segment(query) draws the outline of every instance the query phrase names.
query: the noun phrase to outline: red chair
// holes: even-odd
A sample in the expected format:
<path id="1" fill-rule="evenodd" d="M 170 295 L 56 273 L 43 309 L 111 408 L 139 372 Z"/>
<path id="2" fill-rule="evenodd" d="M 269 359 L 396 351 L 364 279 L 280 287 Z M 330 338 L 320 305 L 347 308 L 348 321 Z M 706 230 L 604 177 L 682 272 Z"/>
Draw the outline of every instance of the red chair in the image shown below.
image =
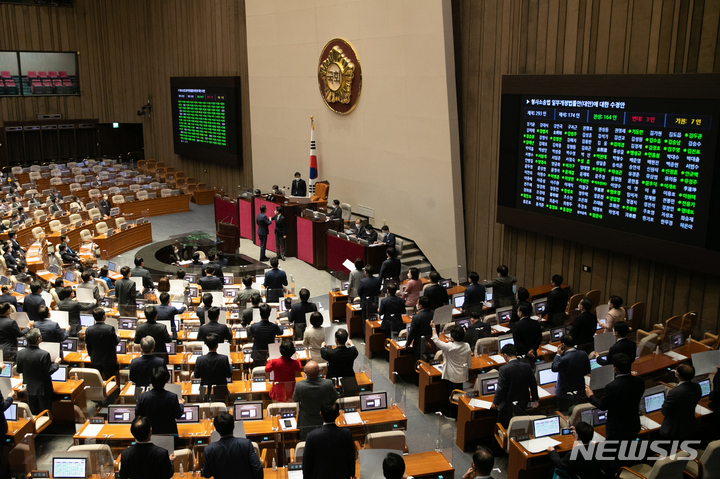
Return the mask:
<path id="1" fill-rule="evenodd" d="M 7 90 L 7 94 L 17 94 L 17 87 L 14 81 L 12 80 L 5 80 L 4 84 Z"/>
<path id="2" fill-rule="evenodd" d="M 57 78 L 57 72 L 51 71 L 48 73 L 49 78 L 53 79 Z"/>
<path id="3" fill-rule="evenodd" d="M 42 79 L 48 78 L 47 77 L 47 72 L 43 71 L 38 71 L 38 77 Z"/>
<path id="4" fill-rule="evenodd" d="M 52 81 L 48 79 L 45 79 L 41 81 L 44 91 L 44 93 L 48 94 L 52 94 L 53 92 L 53 88 Z"/>
<path id="5" fill-rule="evenodd" d="M 34 94 L 44 94 L 42 82 L 38 80 L 34 80 L 31 85 L 31 93 Z"/>
<path id="6" fill-rule="evenodd" d="M 37 74 L 35 71 L 29 71 L 27 72 L 26 81 L 29 85 L 30 84 L 34 81 L 38 79 Z"/>
<path id="7" fill-rule="evenodd" d="M 4 79 L 11 79 L 11 76 L 9 71 L 0 71 L 0 77 Z"/>
<path id="8" fill-rule="evenodd" d="M 64 71 L 59 71 L 59 77 L 62 78 L 67 78 L 67 73 Z"/>
<path id="9" fill-rule="evenodd" d="M 65 88 L 64 87 L 61 80 L 57 79 L 56 80 L 52 80 L 52 84 L 54 89 L 56 93 L 64 93 Z"/>

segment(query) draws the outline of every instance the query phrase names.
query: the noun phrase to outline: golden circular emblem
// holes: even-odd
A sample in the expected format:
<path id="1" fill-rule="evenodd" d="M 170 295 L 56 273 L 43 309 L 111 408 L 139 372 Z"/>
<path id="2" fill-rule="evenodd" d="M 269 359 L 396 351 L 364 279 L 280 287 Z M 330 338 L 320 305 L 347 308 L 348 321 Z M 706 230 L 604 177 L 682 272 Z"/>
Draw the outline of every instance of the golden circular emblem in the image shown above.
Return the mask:
<path id="1" fill-rule="evenodd" d="M 354 109 L 358 102 L 362 86 L 362 78 L 360 62 L 354 49 L 348 42 L 342 39 L 336 38 L 326 44 L 320 56 L 318 71 L 319 89 L 325 104 L 333 111 L 340 114 L 348 114 Z"/>

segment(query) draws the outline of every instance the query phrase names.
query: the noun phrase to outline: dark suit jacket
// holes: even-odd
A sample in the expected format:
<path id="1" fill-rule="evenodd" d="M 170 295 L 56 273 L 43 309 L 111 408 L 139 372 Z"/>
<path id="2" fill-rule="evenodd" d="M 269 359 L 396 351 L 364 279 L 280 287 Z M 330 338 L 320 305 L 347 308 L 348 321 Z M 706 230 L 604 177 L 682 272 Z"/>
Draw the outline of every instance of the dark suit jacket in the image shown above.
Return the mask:
<path id="1" fill-rule="evenodd" d="M 539 322 L 528 317 L 525 317 L 516 323 L 513 332 L 514 345 L 516 346 L 519 355 L 527 355 L 530 350 L 537 350 L 542 341 L 542 329 Z"/>
<path id="2" fill-rule="evenodd" d="M 115 281 L 115 294 L 118 300 L 118 305 L 130 305 L 134 306 L 136 298 L 138 295 L 136 284 L 133 280 L 123 278 Z"/>
<path id="3" fill-rule="evenodd" d="M 321 357 L 328 362 L 327 373 L 327 378 L 335 378 L 354 377 L 355 373 L 353 367 L 354 361 L 358 355 L 357 348 L 343 345 L 332 348 L 321 348 Z"/>
<path id="4" fill-rule="evenodd" d="M 29 346 L 19 351 L 17 355 L 17 372 L 23 374 L 23 382 L 27 387 L 27 394 L 35 396 L 52 395 L 53 391 L 51 376 L 54 372 L 58 370 L 59 366 L 51 360 L 50 354 L 36 346 Z"/>
<path id="5" fill-rule="evenodd" d="M 77 286 L 77 288 L 87 289 L 91 289 L 93 292 L 93 296 L 95 300 L 96 304 L 97 303 L 102 299 L 102 295 L 100 294 L 98 286 L 95 285 L 89 282 L 87 283 L 82 283 Z"/>
<path id="6" fill-rule="evenodd" d="M 547 297 L 546 315 L 549 321 L 553 321 L 553 324 L 561 325 L 565 317 L 565 311 L 568 301 L 567 292 L 559 287 L 558 288 L 551 290 Z M 552 318 L 556 318 L 554 322 Z"/>
<path id="7" fill-rule="evenodd" d="M 119 342 L 119 340 L 114 327 L 103 322 L 99 322 L 87 328 L 85 334 L 86 348 L 91 359 L 91 366 L 100 366 L 112 368 L 117 364 L 116 347 Z"/>
<path id="8" fill-rule="evenodd" d="M 69 334 L 66 330 L 60 328 L 59 323 L 46 319 L 44 320 L 39 320 L 34 323 L 34 327 L 40 330 L 42 337 L 42 341 L 47 342 L 61 342 L 68 338 Z"/>
<path id="9" fill-rule="evenodd" d="M 384 237 L 383 242 L 389 247 L 395 248 L 396 246 L 396 238 L 394 234 L 392 233 L 388 233 L 384 235 Z"/>
<path id="10" fill-rule="evenodd" d="M 341 219 L 342 217 L 342 209 L 338 204 L 338 206 L 334 208 L 330 216 L 333 219 Z"/>
<path id="11" fill-rule="evenodd" d="M 203 477 L 214 477 L 214 479 L 233 479 L 239 477 L 258 479 L 263 479 L 263 468 L 256 454 L 251 441 L 245 438 L 237 438 L 230 436 L 225 436 L 218 441 L 207 446 L 204 450 L 204 460 L 202 472 Z"/>
<path id="12" fill-rule="evenodd" d="M 171 328 L 172 332 L 176 333 L 175 328 L 175 324 L 174 320 L 175 316 L 183 313 L 186 309 L 185 305 L 180 309 L 174 308 L 173 306 L 160 304 L 156 306 L 157 312 L 158 312 L 156 320 L 171 320 Z"/>
<path id="13" fill-rule="evenodd" d="M 0 404 L 0 419 L 0 434 L 6 434 L 8 429 L 7 421 L 5 417 L 4 412 L 11 406 L 13 402 L 12 398 L 8 397 L 3 400 Z M 0 393 L 0 400 L 2 396 Z"/>
<path id="14" fill-rule="evenodd" d="M 584 376 L 590 373 L 590 364 L 587 352 L 575 350 L 565 352 L 562 356 L 558 354 L 555 356 L 552 365 L 552 371 L 558 372 L 558 379 L 556 385 L 556 395 L 560 398 L 564 398 L 568 392 L 575 391 L 581 396 L 584 396 L 585 384 Z"/>
<path id="15" fill-rule="evenodd" d="M 164 362 L 162 358 L 157 356 L 143 354 L 142 356 L 135 358 L 131 361 L 129 375 L 129 380 L 137 386 L 145 387 L 149 385 L 152 372 L 159 367 L 164 367 Z"/>
<path id="16" fill-rule="evenodd" d="M 517 278 L 507 275 L 509 276 L 497 276 L 492 280 L 483 282 L 483 287 L 493 287 L 493 301 L 495 308 L 500 307 L 511 306 L 516 302 L 514 294 L 511 287 L 517 282 Z"/>
<path id="17" fill-rule="evenodd" d="M 227 326 L 216 321 L 210 321 L 199 328 L 197 341 L 205 341 L 207 335 L 211 334 L 215 334 L 218 336 L 219 342 L 232 342 L 232 334 Z"/>
<path id="18" fill-rule="evenodd" d="M 696 430 L 695 407 L 699 402 L 702 397 L 702 393 L 700 385 L 691 381 L 686 381 L 679 384 L 668 392 L 661 410 L 664 417 L 660 430 L 660 434 L 666 438 L 676 440 L 682 440 L 690 438 Z"/>
<path id="19" fill-rule="evenodd" d="M 480 284 L 472 283 L 464 290 L 464 298 L 463 309 L 464 309 L 470 306 L 480 304 L 484 302 L 485 298 L 485 287 Z"/>
<path id="20" fill-rule="evenodd" d="M 270 219 L 263 213 L 259 213 L 256 218 L 256 223 L 258 227 L 257 230 L 257 236 L 267 236 L 269 233 L 269 227 L 272 223 Z"/>
<path id="21" fill-rule="evenodd" d="M 111 207 L 109 201 L 104 199 L 101 199 L 98 204 L 98 207 L 100 211 L 103 216 L 109 216 Z"/>
<path id="22" fill-rule="evenodd" d="M 361 307 L 365 308 L 367 303 L 367 297 L 375 297 L 379 296 L 381 288 L 381 279 L 378 277 L 372 277 L 364 276 L 360 281 L 357 294 L 360 299 Z"/>
<path id="23" fill-rule="evenodd" d="M 0 295 L 0 304 L 7 302 L 13 305 L 17 312 L 18 306 L 17 299 L 13 296 L 9 294 L 7 295 Z"/>
<path id="24" fill-rule="evenodd" d="M 613 440 L 635 440 L 640 430 L 640 421 L 638 413 L 638 406 L 645 390 L 644 379 L 627 374 L 618 377 L 613 381 L 606 385 L 602 396 L 599 400 L 595 395 L 589 397 L 589 401 L 597 408 L 608 411 L 606 426 L 606 439 Z"/>
<path id="25" fill-rule="evenodd" d="M 399 259 L 395 258 L 387 258 L 382 264 L 380 269 L 379 278 L 383 279 L 386 278 L 399 278 L 401 270 L 401 263 Z"/>
<path id="26" fill-rule="evenodd" d="M 12 269 L 10 270 L 16 271 L 17 265 L 17 263 L 15 259 L 12 255 L 12 254 L 8 252 L 3 255 L 7 268 Z"/>
<path id="27" fill-rule="evenodd" d="M 363 228 L 357 236 L 359 239 L 363 239 L 368 241 L 369 244 L 372 244 L 376 242 L 378 237 L 377 231 L 373 229 L 373 230 L 368 233 L 367 230 Z"/>
<path id="28" fill-rule="evenodd" d="M 483 320 L 479 320 L 468 327 L 466 331 L 464 341 L 470 345 L 471 351 L 475 351 L 474 350 L 475 345 L 478 339 L 489 337 L 492 335 L 491 325 L 482 321 Z"/>
<path id="29" fill-rule="evenodd" d="M 307 437 L 303 459 L 303 478 L 320 479 L 330 478 L 347 479 L 355 476 L 355 450 L 351 432 L 346 428 L 340 428 L 334 423 L 330 423 L 310 432 Z"/>
<path id="30" fill-rule="evenodd" d="M 294 390 L 292 400 L 299 403 L 298 427 L 300 431 L 300 437 L 305 438 L 308 432 L 314 428 L 322 425 L 323 422 L 320 416 L 320 409 L 323 402 L 336 399 L 338 395 L 332 381 L 328 379 L 313 378 L 315 379 L 306 379 L 298 382 Z"/>
<path id="31" fill-rule="evenodd" d="M 82 310 L 92 310 L 95 304 L 89 304 L 87 303 L 83 304 L 68 298 L 57 302 L 58 310 L 68 312 L 69 325 L 71 326 L 70 333 L 71 336 L 77 336 L 78 333 L 82 328 L 79 317 Z"/>
<path id="32" fill-rule="evenodd" d="M 5 354 L 4 358 L 13 357 L 17 351 L 17 338 L 25 335 L 30 328 L 25 328 L 21 332 L 16 321 L 7 316 L 0 316 L 0 349 L 2 349 Z"/>
<path id="33" fill-rule="evenodd" d="M 153 289 L 154 285 L 150 272 L 146 269 L 142 267 L 138 266 L 131 270 L 130 277 L 142 277 L 143 287 L 146 289 Z"/>
<path id="34" fill-rule="evenodd" d="M 432 331 L 430 324 L 434 315 L 434 311 L 422 309 L 422 310 L 415 314 L 412 319 L 407 339 L 406 347 L 412 346 L 414 350 L 416 359 L 421 358 L 423 344 L 424 340 L 421 336 L 431 337 Z"/>
<path id="35" fill-rule="evenodd" d="M 593 337 L 596 331 L 597 325 L 597 319 L 595 315 L 589 312 L 583 311 L 574 318 L 570 331 L 570 334 L 575 341 L 575 345 L 581 345 L 593 342 Z"/>
<path id="36" fill-rule="evenodd" d="M 222 280 L 215 276 L 205 276 L 197 279 L 197 284 L 202 288 L 202 292 L 217 291 L 223 291 L 223 284 Z"/>
<path id="37" fill-rule="evenodd" d="M 141 394 L 137 401 L 136 412 L 136 416 L 144 416 L 150 419 L 152 427 L 153 434 L 178 434 L 176 419 L 182 417 L 183 411 L 183 407 L 178 401 L 177 395 L 164 389 L 154 389 Z"/>
<path id="38" fill-rule="evenodd" d="M 276 236 L 282 236 L 286 235 L 286 224 L 284 215 L 280 214 L 277 214 L 271 218 L 275 223 L 275 227 L 274 232 Z"/>
<path id="39" fill-rule="evenodd" d="M 193 377 L 201 379 L 201 385 L 228 385 L 226 378 L 232 378 L 232 370 L 227 356 L 213 352 L 208 352 L 208 354 L 201 356 L 197 358 Z"/>
<path id="40" fill-rule="evenodd" d="M 288 315 L 288 321 L 293 324 L 298 323 L 306 323 L 306 313 L 318 311 L 316 304 L 311 302 L 302 302 L 293 304 L 290 311 Z"/>
<path id="41" fill-rule="evenodd" d="M 120 477 L 123 479 L 169 479 L 173 477 L 174 473 L 174 467 L 172 462 L 170 461 L 168 451 L 151 443 L 136 443 L 126 449 L 121 454 L 121 460 Z"/>
<path id="42" fill-rule="evenodd" d="M 264 281 L 264 285 L 266 289 L 266 302 L 271 303 L 278 302 L 283 295 L 282 288 L 288 285 L 287 275 L 284 271 L 277 269 L 272 269 L 266 272 Z"/>
<path id="43" fill-rule="evenodd" d="M 421 295 L 427 297 L 430 301 L 429 309 L 436 309 L 440 307 L 445 306 L 449 304 L 449 298 L 446 289 L 442 286 L 438 284 L 432 284 L 424 289 Z"/>
<path id="44" fill-rule="evenodd" d="M 40 319 L 37 310 L 40 305 L 45 305 L 45 301 L 40 294 L 29 293 L 24 297 L 23 306 L 23 311 L 26 312 L 30 321 L 36 321 Z"/>
<path id="45" fill-rule="evenodd" d="M 381 329 L 388 331 L 399 331 L 403 329 L 404 325 L 402 317 L 406 311 L 405 302 L 401 297 L 395 296 L 388 296 L 380 301 L 379 314 L 383 317 L 381 325 Z"/>
<path id="46" fill-rule="evenodd" d="M 292 183 L 291 190 L 291 196 L 307 196 L 307 187 L 306 182 L 302 179 L 294 179 Z"/>
<path id="47" fill-rule="evenodd" d="M 167 350 L 164 344 L 172 342 L 172 338 L 167 330 L 166 326 L 155 321 L 148 321 L 148 322 L 138 325 L 135 334 L 133 342 L 137 344 L 140 344 L 142 338 L 148 336 L 152 336 L 156 342 L 154 352 L 166 354 Z"/>
<path id="48" fill-rule="evenodd" d="M 557 452 L 554 450 L 549 453 L 550 459 L 556 467 L 563 470 L 572 477 L 578 476 L 583 479 L 604 479 L 605 477 L 601 470 L 601 465 L 594 459 L 585 460 L 583 453 L 578 453 L 575 460 L 571 460 L 572 452 L 568 452 L 561 458 Z"/>
<path id="49" fill-rule="evenodd" d="M 201 325 L 205 324 L 206 318 L 205 319 L 205 314 L 209 308 L 210 307 L 206 307 L 203 305 L 196 307 L 196 316 L 199 318 Z"/>
<path id="50" fill-rule="evenodd" d="M 607 356 L 607 361 L 600 358 L 597 359 L 598 364 L 605 365 L 612 364 L 612 358 L 615 354 L 620 353 L 626 354 L 632 361 L 636 358 L 637 348 L 637 344 L 633 341 L 627 338 L 620 338 L 609 350 Z"/>
<path id="51" fill-rule="evenodd" d="M 497 387 L 493 402 L 497 407 L 500 412 L 524 411 L 527 407 L 527 403 L 532 399 L 533 403 L 538 401 L 537 382 L 532 368 L 527 361 L 515 359 L 502 366 L 499 370 Z M 517 402 L 517 409 L 513 403 L 512 402 Z"/>
<path id="52" fill-rule="evenodd" d="M 261 361 L 267 359 L 268 344 L 275 342 L 275 337 L 282 334 L 282 330 L 277 324 L 269 322 L 268 320 L 260 320 L 259 322 L 252 324 L 248 329 L 248 333 L 253 337 L 253 344 L 252 359 Z"/>

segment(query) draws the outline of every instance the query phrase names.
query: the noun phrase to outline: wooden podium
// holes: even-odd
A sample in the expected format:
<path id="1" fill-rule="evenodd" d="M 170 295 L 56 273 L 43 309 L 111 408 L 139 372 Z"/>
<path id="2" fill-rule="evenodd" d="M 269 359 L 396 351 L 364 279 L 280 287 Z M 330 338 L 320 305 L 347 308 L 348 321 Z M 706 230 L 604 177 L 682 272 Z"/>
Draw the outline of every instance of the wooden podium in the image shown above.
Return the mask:
<path id="1" fill-rule="evenodd" d="M 235 254 L 239 247 L 239 230 L 237 226 L 231 223 L 217 222 L 216 238 L 222 242 L 218 244 L 218 249 L 223 252 L 229 254 Z"/>

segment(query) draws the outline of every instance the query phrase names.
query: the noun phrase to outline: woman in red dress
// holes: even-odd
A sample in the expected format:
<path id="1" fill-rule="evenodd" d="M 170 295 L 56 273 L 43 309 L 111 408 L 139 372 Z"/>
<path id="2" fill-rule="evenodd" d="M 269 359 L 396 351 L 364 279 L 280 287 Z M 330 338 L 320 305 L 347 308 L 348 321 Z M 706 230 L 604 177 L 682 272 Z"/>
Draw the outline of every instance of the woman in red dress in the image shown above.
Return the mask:
<path id="1" fill-rule="evenodd" d="M 279 347 L 280 351 L 281 357 L 270 360 L 266 363 L 265 369 L 266 373 L 274 372 L 273 385 L 270 394 L 270 398 L 278 402 L 286 402 L 291 401 L 296 383 L 295 379 L 296 373 L 302 370 L 302 366 L 300 360 L 291 358 L 295 353 L 295 347 L 292 341 L 288 340 L 284 340 Z"/>

